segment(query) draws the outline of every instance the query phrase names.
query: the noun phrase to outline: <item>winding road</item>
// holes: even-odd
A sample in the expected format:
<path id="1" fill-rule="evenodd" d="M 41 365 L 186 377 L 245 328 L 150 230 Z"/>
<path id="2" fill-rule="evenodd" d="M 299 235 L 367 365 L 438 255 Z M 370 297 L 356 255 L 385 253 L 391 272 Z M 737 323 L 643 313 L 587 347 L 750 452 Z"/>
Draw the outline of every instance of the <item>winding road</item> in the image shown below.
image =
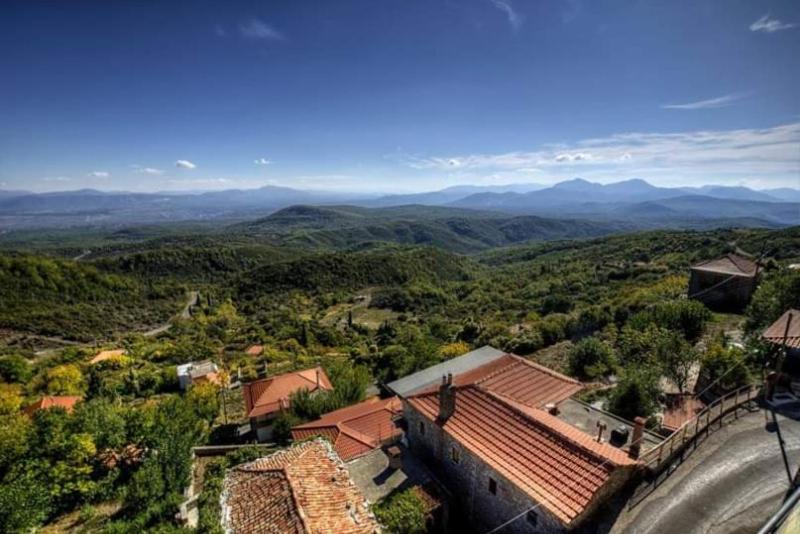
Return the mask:
<path id="1" fill-rule="evenodd" d="M 620 515 L 610 532 L 614 534 L 630 533 L 639 534 L 703 533 L 716 534 L 734 534 L 756 532 L 779 507 L 788 488 L 788 480 L 776 434 L 766 430 L 764 412 L 759 411 L 749 414 L 713 433 L 699 447 L 664 483 L 635 508 Z M 792 474 L 800 463 L 800 421 L 778 416 L 789 459 Z"/>
<path id="2" fill-rule="evenodd" d="M 141 333 L 145 337 L 153 337 L 165 332 L 171 328 L 175 319 L 189 319 L 191 316 L 191 308 L 197 304 L 199 299 L 199 295 L 198 291 L 189 291 L 186 303 L 180 312 L 161 325 Z M 88 347 L 95 346 L 95 343 L 81 343 L 57 337 L 37 336 L 38 339 L 70 346 L 81 347 Z M 49 348 L 34 352 L 36 356 L 44 356 L 53 353 L 61 348 Z"/>

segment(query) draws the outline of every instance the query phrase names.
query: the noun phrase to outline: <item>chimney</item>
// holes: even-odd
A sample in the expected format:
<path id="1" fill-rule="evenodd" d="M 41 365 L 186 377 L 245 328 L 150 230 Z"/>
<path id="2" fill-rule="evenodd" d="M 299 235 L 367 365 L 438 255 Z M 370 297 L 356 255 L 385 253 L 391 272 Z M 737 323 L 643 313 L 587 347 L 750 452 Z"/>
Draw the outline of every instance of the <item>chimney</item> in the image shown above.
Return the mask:
<path id="1" fill-rule="evenodd" d="M 604 432 L 607 428 L 607 426 L 605 422 L 597 420 L 596 425 L 598 430 L 597 441 L 597 442 L 602 443 L 602 437 Z"/>
<path id="2" fill-rule="evenodd" d="M 642 417 L 636 417 L 634 420 L 634 425 L 631 443 L 628 454 L 630 458 L 634 459 L 634 460 L 639 458 L 643 436 L 646 419 Z"/>
<path id="3" fill-rule="evenodd" d="M 321 372 L 319 368 L 317 368 L 316 371 L 316 387 L 319 391 L 321 384 L 321 380 L 320 378 Z"/>
<path id="4" fill-rule="evenodd" d="M 556 416 L 560 413 L 559 412 L 558 406 L 554 403 L 547 403 L 545 406 L 545 410 L 551 415 Z"/>
<path id="5" fill-rule="evenodd" d="M 456 406 L 456 390 L 452 383 L 452 374 L 448 373 L 447 375 L 442 377 L 442 383 L 439 389 L 439 410 L 438 421 L 442 423 L 446 422 L 454 413 Z"/>

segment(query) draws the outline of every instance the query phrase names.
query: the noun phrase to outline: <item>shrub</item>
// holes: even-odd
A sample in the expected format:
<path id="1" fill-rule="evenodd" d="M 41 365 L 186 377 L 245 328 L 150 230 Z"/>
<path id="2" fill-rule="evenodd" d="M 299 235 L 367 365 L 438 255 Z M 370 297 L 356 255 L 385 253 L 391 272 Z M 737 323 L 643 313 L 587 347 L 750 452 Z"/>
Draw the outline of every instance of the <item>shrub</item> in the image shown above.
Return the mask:
<path id="1" fill-rule="evenodd" d="M 659 380 L 659 373 L 654 369 L 645 367 L 638 369 L 628 369 L 624 374 L 621 381 L 612 391 L 610 399 L 610 411 L 621 417 L 631 420 L 638 416 L 648 417 L 654 413 L 657 407 L 657 399 L 660 393 L 658 384 Z"/>
<path id="2" fill-rule="evenodd" d="M 421 497 L 411 488 L 392 494 L 383 501 L 374 506 L 373 510 L 378 520 L 388 532 L 399 534 L 421 534 L 426 532 L 425 515 L 425 504 Z"/>
<path id="3" fill-rule="evenodd" d="M 580 341 L 571 348 L 568 356 L 569 362 L 569 367 L 571 374 L 579 377 L 592 379 L 611 374 L 615 369 L 617 365 L 617 360 L 613 350 L 608 344 L 594 337 L 589 337 Z"/>

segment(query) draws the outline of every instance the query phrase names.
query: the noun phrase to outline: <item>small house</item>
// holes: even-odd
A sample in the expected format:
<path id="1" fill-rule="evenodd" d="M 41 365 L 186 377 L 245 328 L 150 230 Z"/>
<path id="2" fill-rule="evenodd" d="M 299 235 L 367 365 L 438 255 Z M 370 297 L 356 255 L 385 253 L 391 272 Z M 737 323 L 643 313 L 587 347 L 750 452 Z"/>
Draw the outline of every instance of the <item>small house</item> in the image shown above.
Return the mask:
<path id="1" fill-rule="evenodd" d="M 397 421 L 402 415 L 401 401 L 396 397 L 384 399 L 374 397 L 363 402 L 324 414 L 320 419 L 296 426 L 292 429 L 292 438 L 297 441 L 316 436 L 327 437 L 333 444 L 334 448 L 343 461 L 349 462 L 383 446 L 395 442 L 401 438 L 402 432 Z"/>
<path id="2" fill-rule="evenodd" d="M 691 267 L 688 297 L 699 301 L 711 308 L 730 311 L 742 310 L 749 302 L 758 282 L 759 264 L 752 260 L 736 254 L 728 254 L 724 257 L 699 263 Z"/>
<path id="3" fill-rule="evenodd" d="M 250 426 L 258 441 L 267 441 L 273 438 L 272 426 L 275 419 L 284 411 L 290 408 L 290 394 L 303 390 L 307 390 L 311 393 L 333 390 L 333 386 L 324 370 L 320 367 L 300 371 L 290 372 L 244 384 L 242 391 L 245 403 L 246 412 L 250 421 Z"/>
<path id="4" fill-rule="evenodd" d="M 177 366 L 177 374 L 181 390 L 187 390 L 192 384 L 204 383 L 211 382 L 209 383 L 220 384 L 218 365 L 209 360 L 205 360 L 198 362 L 192 362 Z"/>

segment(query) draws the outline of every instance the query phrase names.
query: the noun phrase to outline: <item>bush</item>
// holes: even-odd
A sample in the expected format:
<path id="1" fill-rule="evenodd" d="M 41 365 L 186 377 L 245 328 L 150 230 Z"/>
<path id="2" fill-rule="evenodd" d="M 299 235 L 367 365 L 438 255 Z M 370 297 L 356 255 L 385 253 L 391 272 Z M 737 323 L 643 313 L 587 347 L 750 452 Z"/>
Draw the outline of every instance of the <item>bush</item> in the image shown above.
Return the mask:
<path id="1" fill-rule="evenodd" d="M 594 337 L 589 337 L 580 341 L 571 348 L 568 356 L 570 373 L 581 378 L 587 378 L 592 379 L 611 374 L 616 368 L 617 364 L 617 360 L 613 350 L 608 344 Z"/>
<path id="2" fill-rule="evenodd" d="M 644 330 L 648 324 L 653 323 L 659 327 L 681 332 L 685 339 L 692 341 L 697 340 L 703 332 L 707 322 L 711 317 L 709 310 L 700 302 L 692 300 L 678 300 L 657 304 L 629 318 L 628 324 L 639 330 Z"/>
<path id="3" fill-rule="evenodd" d="M 752 381 L 751 373 L 747 363 L 746 355 L 742 349 L 735 347 L 725 347 L 718 341 L 709 346 L 701 361 L 704 378 L 711 384 L 719 380 L 715 386 L 718 390 L 729 391 L 745 385 Z"/>
<path id="4" fill-rule="evenodd" d="M 377 519 L 385 528 L 387 532 L 399 534 L 421 534 L 426 532 L 425 515 L 425 504 L 421 497 L 412 489 L 407 489 L 391 495 L 373 507 Z"/>
<path id="5" fill-rule="evenodd" d="M 750 304 L 746 310 L 747 320 L 744 329 L 751 334 L 758 334 L 777 319 L 786 311 L 791 308 L 800 308 L 800 270 L 787 270 L 766 276 L 754 294 Z"/>
<path id="6" fill-rule="evenodd" d="M 624 374 L 621 381 L 612 391 L 610 399 L 610 411 L 623 418 L 631 420 L 638 416 L 648 417 L 654 413 L 658 405 L 657 400 L 660 393 L 659 386 L 659 373 L 654 369 L 646 367 L 639 369 L 628 369 Z"/>

